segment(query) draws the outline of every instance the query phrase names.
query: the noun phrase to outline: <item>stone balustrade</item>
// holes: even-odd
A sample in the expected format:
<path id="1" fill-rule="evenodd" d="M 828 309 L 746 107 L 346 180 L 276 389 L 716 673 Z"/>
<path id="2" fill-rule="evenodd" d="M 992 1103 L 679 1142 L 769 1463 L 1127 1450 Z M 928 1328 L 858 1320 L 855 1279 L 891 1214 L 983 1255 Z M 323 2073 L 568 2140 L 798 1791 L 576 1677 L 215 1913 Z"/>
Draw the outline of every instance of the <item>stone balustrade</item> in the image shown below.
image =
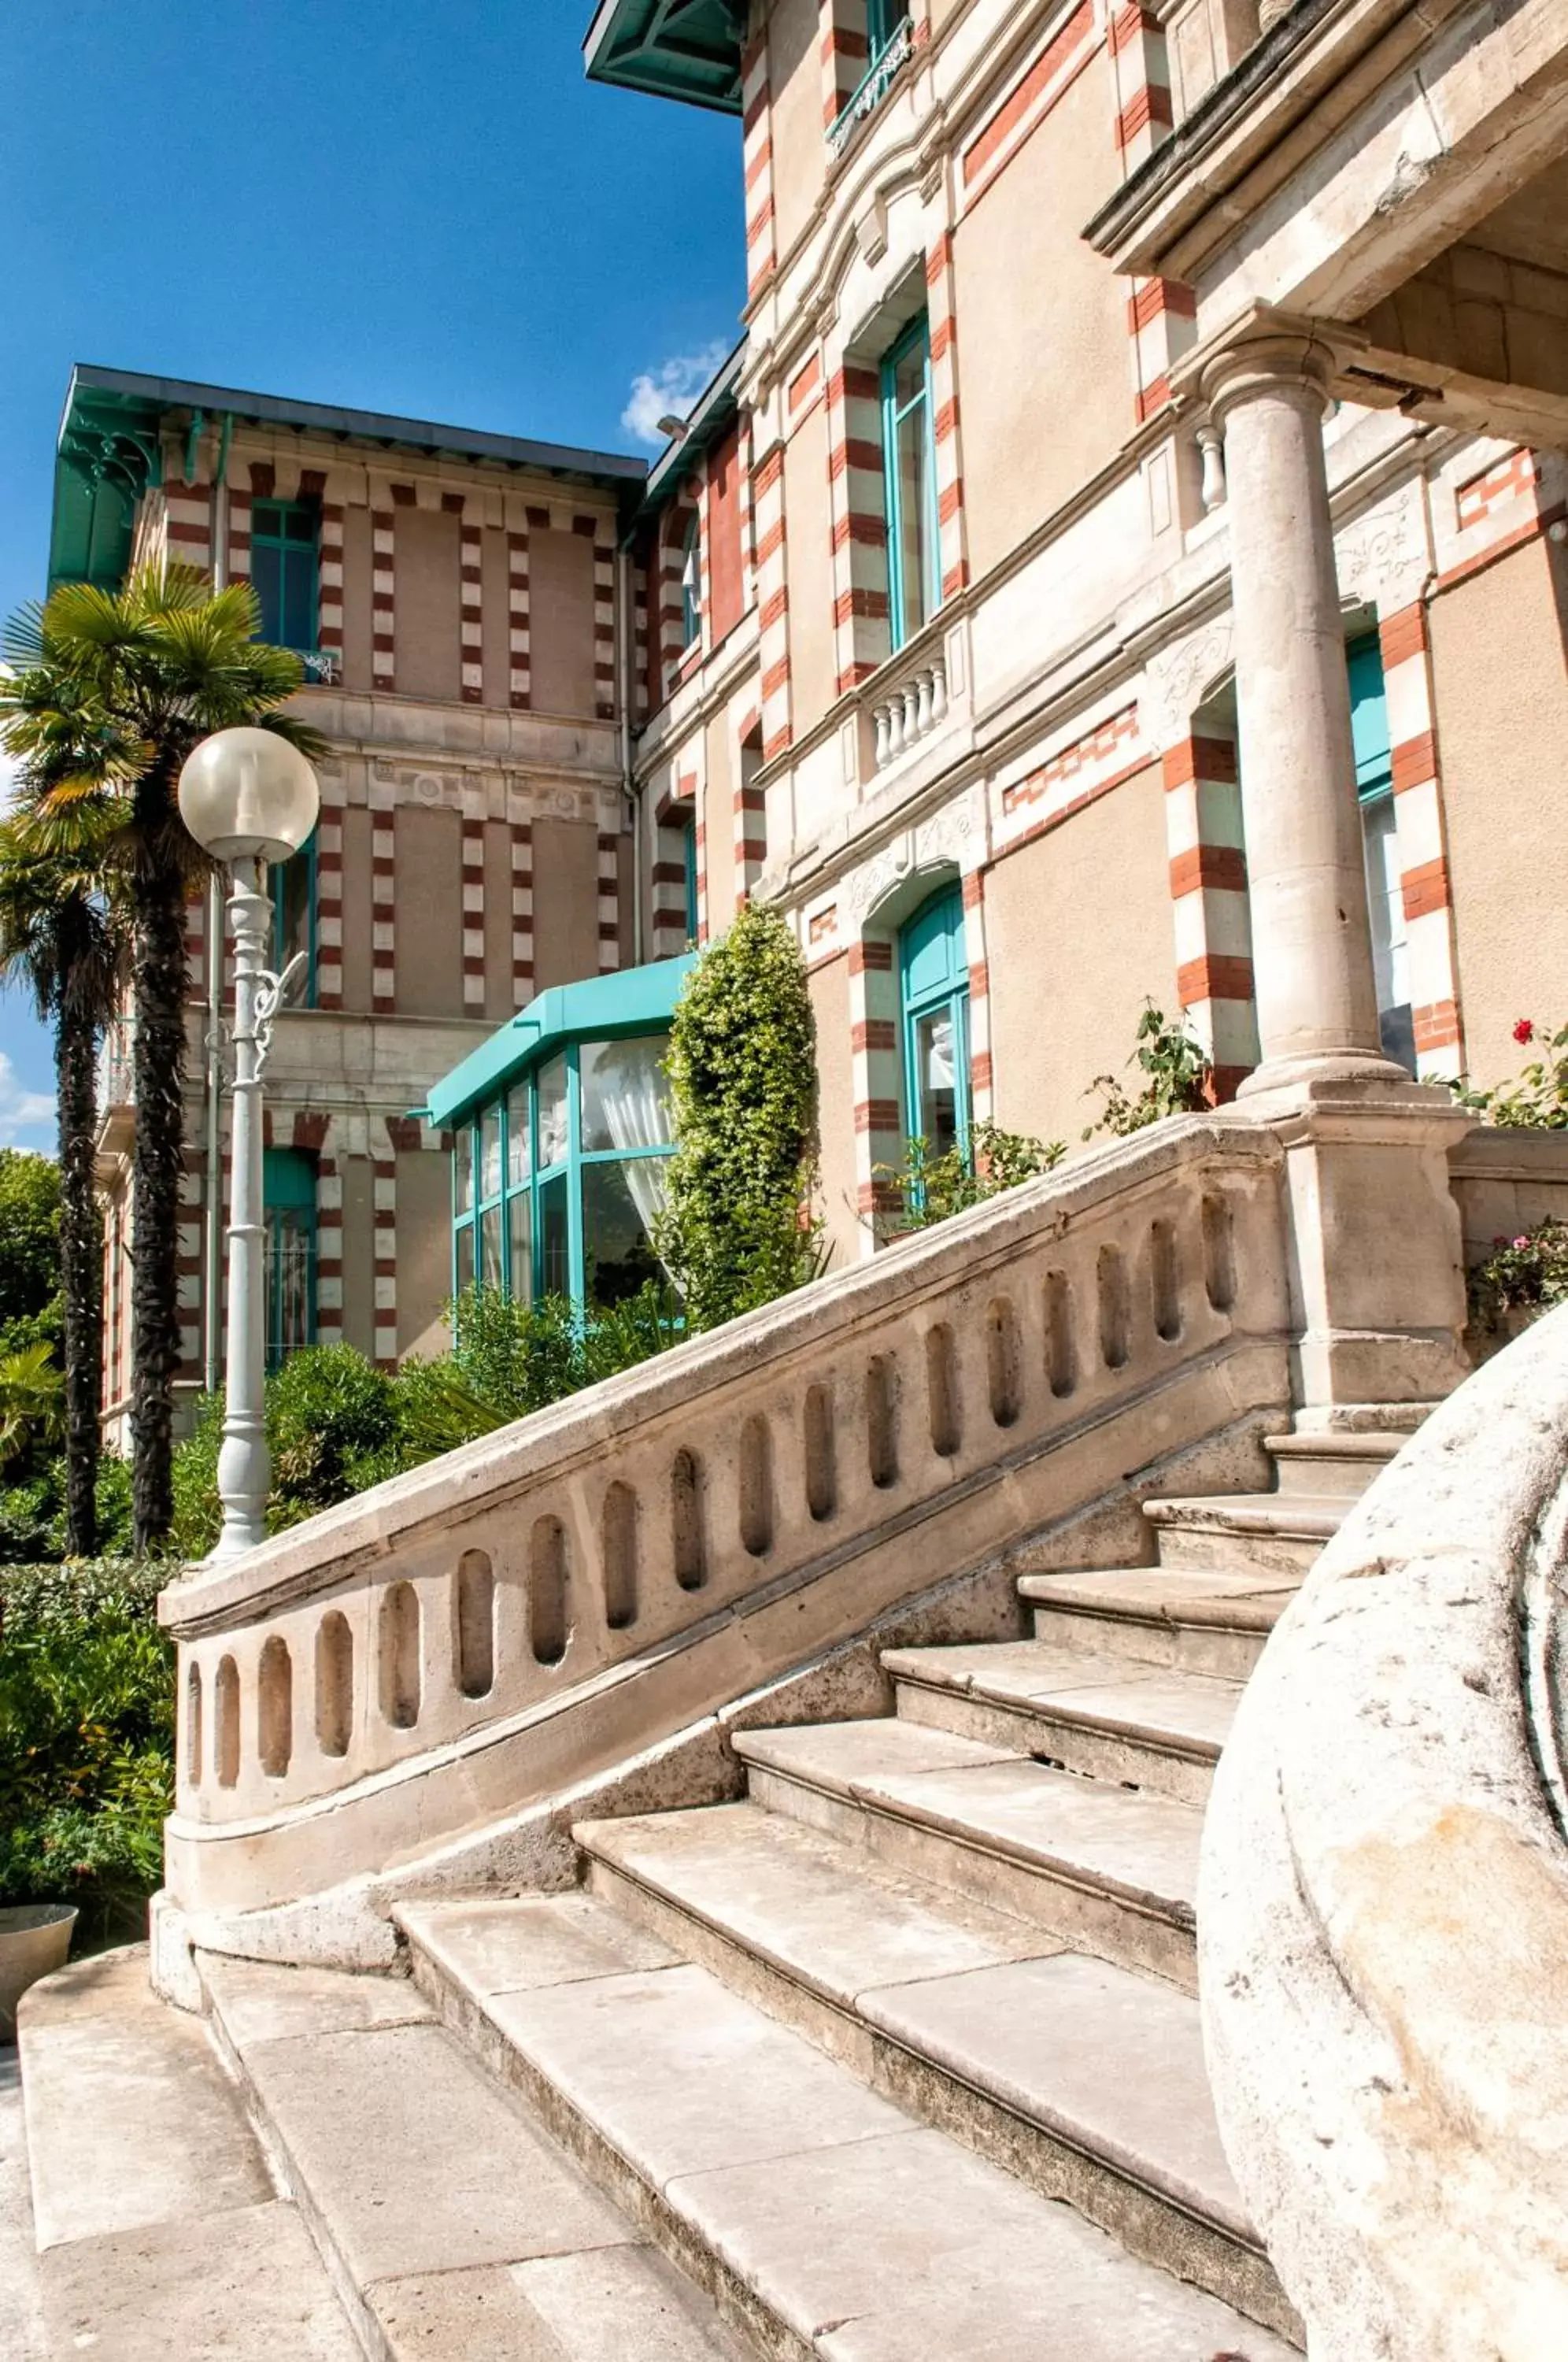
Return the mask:
<path id="1" fill-rule="evenodd" d="M 905 679 L 895 682 L 890 690 L 878 698 L 871 710 L 874 734 L 873 760 L 878 772 L 891 765 L 940 727 L 948 713 L 948 693 L 945 664 L 940 653 L 913 667 Z"/>
<path id="2" fill-rule="evenodd" d="M 180 1656 L 180 1783 L 167 1845 L 171 1900 L 222 1942 L 224 1915 L 272 1909 L 414 1858 L 659 1741 L 1121 1484 L 1127 1471 L 1287 1401 L 1280 1147 L 1266 1128 L 1197 1116 L 1110 1147 L 271 1540 L 242 1560 L 175 1584 L 161 1603 Z"/>
<path id="3" fill-rule="evenodd" d="M 1436 1409 L 1343 1525 L 1272 1639 L 1247 1691 L 1219 1772 L 1206 1826 L 1198 1919 L 1206 2045 L 1221 2132 L 1246 2204 L 1308 2328 L 1310 2362 L 1551 2362 L 1568 2351 L 1568 1308 L 1546 1316 Z"/>

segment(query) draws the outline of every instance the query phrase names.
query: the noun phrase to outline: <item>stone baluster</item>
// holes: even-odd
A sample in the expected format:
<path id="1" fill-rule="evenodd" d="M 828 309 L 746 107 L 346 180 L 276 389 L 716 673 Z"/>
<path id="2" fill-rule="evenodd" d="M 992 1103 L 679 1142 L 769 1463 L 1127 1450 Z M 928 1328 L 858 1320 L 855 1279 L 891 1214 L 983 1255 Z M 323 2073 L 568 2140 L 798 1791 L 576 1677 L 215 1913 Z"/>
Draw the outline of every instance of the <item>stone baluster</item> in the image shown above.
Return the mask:
<path id="1" fill-rule="evenodd" d="M 874 762 L 878 768 L 883 767 L 890 758 L 892 721 L 891 708 L 886 703 L 880 703 L 874 710 L 873 718 L 875 733 Z"/>
<path id="2" fill-rule="evenodd" d="M 929 732 L 932 723 L 933 690 L 933 676 L 929 670 L 922 670 L 917 677 L 917 726 L 919 734 L 923 736 Z"/>
<path id="3" fill-rule="evenodd" d="M 931 720 L 933 727 L 941 723 L 947 712 L 947 687 L 944 664 L 939 659 L 933 662 L 931 678 L 933 686 Z"/>
<path id="4" fill-rule="evenodd" d="M 905 748 L 905 709 L 901 695 L 895 694 L 890 701 L 889 708 L 889 726 L 888 760 L 894 760 Z"/>
<path id="5" fill-rule="evenodd" d="M 919 692 L 915 680 L 911 679 L 905 683 L 901 693 L 904 728 L 903 743 L 906 747 L 912 745 L 922 734 L 919 708 Z"/>

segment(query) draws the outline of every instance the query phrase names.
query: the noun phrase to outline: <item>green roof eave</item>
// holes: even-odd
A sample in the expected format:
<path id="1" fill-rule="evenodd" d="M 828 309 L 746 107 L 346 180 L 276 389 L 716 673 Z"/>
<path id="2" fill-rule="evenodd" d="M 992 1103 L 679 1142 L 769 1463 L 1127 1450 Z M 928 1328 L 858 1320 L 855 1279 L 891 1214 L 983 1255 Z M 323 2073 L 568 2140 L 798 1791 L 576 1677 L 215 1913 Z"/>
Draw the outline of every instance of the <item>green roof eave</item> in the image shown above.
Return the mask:
<path id="1" fill-rule="evenodd" d="M 657 1032 L 668 1026 L 684 981 L 695 963 L 695 953 L 543 991 L 433 1087 L 422 1115 L 439 1130 L 454 1124 L 480 1102 L 495 1097 L 558 1048 L 570 1042 L 622 1037 Z"/>
<path id="2" fill-rule="evenodd" d="M 587 73 L 590 79 L 734 115 L 741 113 L 741 66 L 746 12 L 743 0 L 601 0 L 584 43 Z"/>

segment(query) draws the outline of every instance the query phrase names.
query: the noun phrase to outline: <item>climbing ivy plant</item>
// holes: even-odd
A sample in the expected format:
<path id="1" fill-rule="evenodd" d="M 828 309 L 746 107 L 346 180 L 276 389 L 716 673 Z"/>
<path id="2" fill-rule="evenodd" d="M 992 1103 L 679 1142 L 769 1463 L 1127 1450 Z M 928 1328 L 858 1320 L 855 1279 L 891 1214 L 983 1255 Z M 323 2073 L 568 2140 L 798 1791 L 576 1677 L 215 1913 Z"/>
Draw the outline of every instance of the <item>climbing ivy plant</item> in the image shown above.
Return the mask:
<path id="1" fill-rule="evenodd" d="M 680 1291 L 688 1331 L 704 1330 L 786 1293 L 813 1275 L 822 1263 L 820 1232 L 807 1212 L 814 1173 L 816 1092 L 814 1025 L 802 955 L 784 919 L 769 906 L 754 902 L 744 905 L 725 934 L 704 951 L 687 980 L 674 1015 L 668 1072 L 672 1088 L 677 1151 L 669 1164 L 668 1205 L 657 1226 L 657 1249 Z"/>

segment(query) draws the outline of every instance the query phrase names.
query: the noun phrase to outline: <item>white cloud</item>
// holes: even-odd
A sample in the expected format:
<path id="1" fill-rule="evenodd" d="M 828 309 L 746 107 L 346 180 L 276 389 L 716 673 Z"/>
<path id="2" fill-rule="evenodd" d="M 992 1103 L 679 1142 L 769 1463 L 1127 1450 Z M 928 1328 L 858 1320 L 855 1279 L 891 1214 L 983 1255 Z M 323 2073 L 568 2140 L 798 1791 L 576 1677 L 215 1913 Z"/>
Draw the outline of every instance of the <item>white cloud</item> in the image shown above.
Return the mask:
<path id="1" fill-rule="evenodd" d="M 621 422 L 641 440 L 656 447 L 667 440 L 657 422 L 667 414 L 686 414 L 694 397 L 700 393 L 729 353 L 730 345 L 719 339 L 697 353 L 668 359 L 657 371 L 637 375 Z"/>
<path id="2" fill-rule="evenodd" d="M 28 1148 L 53 1153 L 56 1134 L 56 1106 L 52 1094 L 24 1089 L 18 1082 L 11 1058 L 0 1051 L 0 1146 Z"/>

